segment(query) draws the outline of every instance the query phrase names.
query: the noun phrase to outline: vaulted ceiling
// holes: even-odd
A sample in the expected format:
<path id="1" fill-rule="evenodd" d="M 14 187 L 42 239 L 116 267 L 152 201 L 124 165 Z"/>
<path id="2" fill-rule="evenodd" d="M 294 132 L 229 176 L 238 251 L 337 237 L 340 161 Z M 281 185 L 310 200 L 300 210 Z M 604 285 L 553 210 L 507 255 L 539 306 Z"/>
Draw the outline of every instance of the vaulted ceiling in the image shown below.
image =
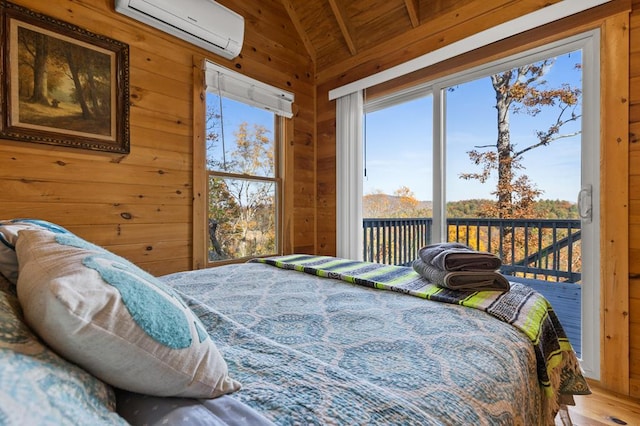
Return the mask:
<path id="1" fill-rule="evenodd" d="M 371 49 L 380 43 L 425 25 L 439 16 L 473 2 L 470 0 L 281 0 L 309 55 L 320 69 Z"/>

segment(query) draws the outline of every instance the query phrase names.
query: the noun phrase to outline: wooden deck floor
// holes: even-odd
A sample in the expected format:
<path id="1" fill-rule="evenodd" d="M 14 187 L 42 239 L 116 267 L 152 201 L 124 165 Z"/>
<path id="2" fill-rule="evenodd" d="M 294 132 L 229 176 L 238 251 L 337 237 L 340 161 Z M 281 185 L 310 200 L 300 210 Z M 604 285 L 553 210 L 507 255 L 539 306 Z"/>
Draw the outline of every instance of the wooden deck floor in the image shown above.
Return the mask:
<path id="1" fill-rule="evenodd" d="M 526 279 L 508 276 L 508 280 L 519 282 L 529 286 L 540 293 L 550 302 L 564 329 L 578 357 L 581 357 L 581 285 L 573 283 L 549 282 L 540 280 Z"/>

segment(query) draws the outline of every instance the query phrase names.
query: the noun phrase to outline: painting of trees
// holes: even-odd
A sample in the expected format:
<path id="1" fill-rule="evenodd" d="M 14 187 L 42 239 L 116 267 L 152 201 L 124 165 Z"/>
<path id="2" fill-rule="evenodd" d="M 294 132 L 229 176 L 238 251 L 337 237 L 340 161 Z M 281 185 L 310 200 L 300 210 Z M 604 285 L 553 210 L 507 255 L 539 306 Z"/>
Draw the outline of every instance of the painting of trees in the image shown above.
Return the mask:
<path id="1" fill-rule="evenodd" d="M 130 152 L 129 114 L 130 110 L 129 85 L 129 48 L 127 44 L 36 12 L 32 10 L 7 1 L 0 10 L 5 28 L 1 35 L 3 56 L 0 73 L 4 76 L 0 90 L 0 122 L 0 137 L 12 140 L 126 154 Z"/>
<path id="2" fill-rule="evenodd" d="M 41 32 L 27 27 L 19 26 L 17 33 L 18 70 L 19 120 L 22 123 L 56 129 L 109 136 L 113 133 L 112 114 L 113 102 L 112 73 L 112 55 L 108 52 L 64 39 L 50 33 Z"/>

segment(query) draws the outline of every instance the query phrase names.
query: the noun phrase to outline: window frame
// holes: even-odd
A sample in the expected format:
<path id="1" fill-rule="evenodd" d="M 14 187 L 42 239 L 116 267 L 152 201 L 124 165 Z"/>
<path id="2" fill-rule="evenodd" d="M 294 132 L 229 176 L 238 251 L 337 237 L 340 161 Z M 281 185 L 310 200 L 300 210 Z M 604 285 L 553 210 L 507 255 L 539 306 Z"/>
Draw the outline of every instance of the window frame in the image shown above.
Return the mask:
<path id="1" fill-rule="evenodd" d="M 282 142 L 280 139 L 280 133 L 276 130 L 282 127 L 282 121 L 286 119 L 278 114 L 274 114 L 274 129 L 273 133 L 274 155 L 274 176 L 265 176 L 251 175 L 212 170 L 205 166 L 206 180 L 206 200 L 205 209 L 208 220 L 209 192 L 209 182 L 211 177 L 215 178 L 244 180 L 264 183 L 269 182 L 275 184 L 275 252 L 264 254 L 259 256 L 270 256 L 282 254 L 282 183 L 280 162 Z M 241 263 L 258 256 L 251 256 L 212 261 L 209 260 L 208 251 L 208 232 L 205 240 L 207 256 L 205 257 L 206 267 L 211 267 L 234 263 Z"/>
<path id="2" fill-rule="evenodd" d="M 192 63 L 193 77 L 193 191 L 192 218 L 192 269 L 199 269 L 218 266 L 226 264 L 246 262 L 247 258 L 242 258 L 209 262 L 208 252 L 209 245 L 208 222 L 208 189 L 210 172 L 206 164 L 206 85 L 207 67 L 211 68 L 212 63 L 207 57 L 194 55 Z M 221 172 L 213 172 L 219 177 L 271 181 L 276 182 L 276 233 L 276 252 L 269 255 L 282 254 L 287 248 L 287 240 L 284 228 L 285 204 L 289 198 L 285 189 L 285 177 L 287 154 L 284 142 L 293 130 L 291 115 L 284 112 L 286 116 L 265 106 L 265 109 L 274 113 L 274 126 L 273 130 L 275 171 L 275 177 L 246 176 L 246 175 Z M 256 81 L 260 86 L 273 88 L 278 93 L 285 93 L 288 102 L 293 102 L 293 94 L 282 91 L 266 84 Z M 251 81 L 251 78 L 229 70 L 237 76 L 240 80 Z M 255 106 L 251 101 L 244 104 Z M 244 101 L 237 99 L 233 99 L 240 102 Z"/>
<path id="3" fill-rule="evenodd" d="M 583 61 L 585 65 L 583 72 L 583 78 L 588 77 L 589 81 L 585 81 L 583 85 L 587 88 L 590 80 L 597 84 L 596 90 L 589 90 L 590 96 L 583 99 L 583 108 L 588 101 L 596 105 L 594 111 L 589 107 L 582 113 L 588 123 L 589 118 L 599 117 L 599 97 L 600 92 L 599 79 L 600 75 L 599 62 L 600 29 L 593 29 L 588 31 L 516 53 L 508 56 L 443 77 L 434 80 L 430 87 L 434 97 L 433 138 L 434 144 L 439 144 L 434 149 L 434 170 L 440 171 L 434 178 L 433 238 L 440 240 L 445 238 L 447 234 L 446 223 L 446 195 L 442 189 L 446 187 L 446 112 L 446 91 L 448 87 L 466 83 L 500 72 L 579 50 L 583 51 Z M 599 177 L 596 170 L 590 180 L 598 181 Z M 599 135 L 599 129 L 590 129 L 594 135 Z M 439 192 L 436 199 L 436 186 Z M 588 113 L 594 117 L 587 118 Z"/>
<path id="4" fill-rule="evenodd" d="M 434 201 L 433 235 L 440 240 L 446 240 L 446 130 L 445 123 L 446 91 L 448 87 L 472 81 L 509 69 L 579 50 L 582 51 L 583 65 L 582 140 L 581 183 L 588 182 L 593 184 L 593 217 L 600 219 L 600 168 L 600 95 L 602 91 L 600 84 L 600 29 L 593 29 L 580 34 L 561 39 L 543 46 L 524 51 L 521 53 L 434 81 L 433 90 L 440 97 L 443 108 L 438 109 L 439 117 L 434 116 L 434 141 L 438 141 L 442 155 L 438 156 L 434 155 L 434 171 L 436 167 L 435 161 L 439 161 L 438 167 L 441 193 L 438 202 Z M 583 241 L 592 249 L 583 252 L 582 270 L 585 277 L 592 281 L 582 287 L 582 307 L 581 318 L 582 346 L 581 366 L 588 378 L 600 380 L 600 317 L 594 313 L 599 312 L 600 294 L 600 232 L 596 223 L 587 224 L 582 222 Z M 437 129 L 435 122 L 442 124 Z"/>

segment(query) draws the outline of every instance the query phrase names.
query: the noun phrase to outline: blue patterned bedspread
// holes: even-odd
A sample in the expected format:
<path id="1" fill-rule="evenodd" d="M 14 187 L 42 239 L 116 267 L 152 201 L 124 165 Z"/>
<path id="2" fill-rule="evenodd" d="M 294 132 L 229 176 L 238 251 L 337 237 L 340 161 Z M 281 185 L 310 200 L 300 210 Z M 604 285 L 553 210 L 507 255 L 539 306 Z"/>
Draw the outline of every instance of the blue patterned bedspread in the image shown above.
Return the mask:
<path id="1" fill-rule="evenodd" d="M 244 387 L 231 396 L 259 411 L 267 418 L 280 425 L 463 425 L 535 425 L 554 424 L 545 414 L 544 399 L 537 379 L 535 354 L 527 337 L 515 328 L 478 310 L 420 299 L 409 295 L 378 290 L 256 263 L 249 263 L 167 275 L 162 279 L 179 291 L 202 320 L 227 361 L 230 372 Z"/>
<path id="2" fill-rule="evenodd" d="M 539 293 L 523 284 L 511 283 L 509 291 L 467 291 L 444 288 L 434 284 L 424 278 L 410 267 L 389 265 L 334 257 L 303 254 L 288 255 L 253 259 L 252 262 L 258 262 L 319 276 L 338 279 L 368 287 L 399 292 L 439 302 L 457 304 L 470 308 L 479 309 L 517 328 L 528 336 L 536 353 L 538 377 L 546 396 L 551 399 L 549 406 L 554 410 L 560 404 L 560 400 L 573 402 L 573 395 L 585 395 L 591 393 L 588 384 L 582 375 L 577 357 L 550 303 Z"/>

